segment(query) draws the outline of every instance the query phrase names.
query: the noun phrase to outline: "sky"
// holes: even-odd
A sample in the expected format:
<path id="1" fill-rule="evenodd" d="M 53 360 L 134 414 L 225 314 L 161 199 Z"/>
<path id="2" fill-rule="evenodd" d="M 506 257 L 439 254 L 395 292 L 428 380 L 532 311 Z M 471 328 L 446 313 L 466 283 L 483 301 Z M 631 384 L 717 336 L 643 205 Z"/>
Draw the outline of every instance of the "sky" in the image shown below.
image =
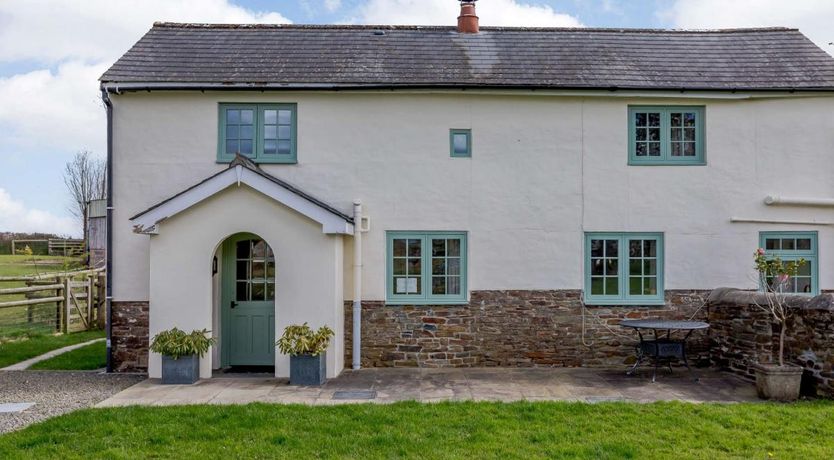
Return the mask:
<path id="1" fill-rule="evenodd" d="M 99 97 L 97 78 L 152 26 L 153 21 L 232 23 L 299 23 L 455 25 L 459 6 L 456 0 L 0 0 L 0 134 L 0 231 L 43 232 L 80 236 L 80 224 L 69 214 L 70 201 L 61 177 L 64 166 L 78 150 L 88 150 L 103 158 L 106 152 L 105 113 Z M 797 27 L 826 52 L 834 55 L 834 0 L 480 0 L 477 5 L 481 25 L 692 29 L 779 26 Z"/>

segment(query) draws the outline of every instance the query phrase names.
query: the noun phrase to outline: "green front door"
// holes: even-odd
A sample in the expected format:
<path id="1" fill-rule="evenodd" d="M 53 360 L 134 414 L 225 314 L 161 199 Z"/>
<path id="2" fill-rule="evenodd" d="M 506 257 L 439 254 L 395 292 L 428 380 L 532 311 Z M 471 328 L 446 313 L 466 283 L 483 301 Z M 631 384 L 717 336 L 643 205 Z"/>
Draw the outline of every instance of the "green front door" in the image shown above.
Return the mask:
<path id="1" fill-rule="evenodd" d="M 264 241 L 251 234 L 240 234 L 231 237 L 225 241 L 223 246 L 222 320 L 223 364 L 227 366 L 256 365 L 274 366 L 275 290 L 275 261 L 273 252 Z"/>

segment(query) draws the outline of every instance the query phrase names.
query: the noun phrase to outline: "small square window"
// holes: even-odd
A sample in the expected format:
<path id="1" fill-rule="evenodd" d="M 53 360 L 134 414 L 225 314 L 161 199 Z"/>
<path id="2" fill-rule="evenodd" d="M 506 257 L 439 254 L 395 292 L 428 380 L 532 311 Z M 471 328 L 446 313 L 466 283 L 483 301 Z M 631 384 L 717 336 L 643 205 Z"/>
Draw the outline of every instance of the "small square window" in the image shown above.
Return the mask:
<path id="1" fill-rule="evenodd" d="M 472 144 L 471 129 L 450 129 L 450 153 L 451 157 L 471 157 L 472 151 Z"/>

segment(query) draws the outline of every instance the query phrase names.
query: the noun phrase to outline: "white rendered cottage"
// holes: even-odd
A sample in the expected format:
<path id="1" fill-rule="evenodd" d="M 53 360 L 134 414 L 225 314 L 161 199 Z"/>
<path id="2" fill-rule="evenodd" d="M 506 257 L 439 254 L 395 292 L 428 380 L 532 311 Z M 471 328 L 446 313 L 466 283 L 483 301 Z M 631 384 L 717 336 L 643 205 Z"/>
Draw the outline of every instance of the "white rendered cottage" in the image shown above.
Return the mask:
<path id="1" fill-rule="evenodd" d="M 834 60 L 796 30 L 783 28 L 698 31 L 595 29 L 478 28 L 473 5 L 465 1 L 458 27 L 157 24 L 100 78 L 109 117 L 110 211 L 109 251 L 111 366 L 114 370 L 147 369 L 152 378 L 160 375 L 160 357 L 147 351 L 149 337 L 166 328 L 210 329 L 219 343 L 201 362 L 201 376 L 234 366 L 273 366 L 276 377 L 288 375 L 288 357 L 276 353 L 272 342 L 289 323 L 327 324 L 337 332 L 326 359 L 330 377 L 351 366 L 590 365 L 620 363 L 632 350 L 600 324 L 612 318 L 651 316 L 683 318 L 698 315 L 707 291 L 720 286 L 755 288 L 751 253 L 760 246 L 784 258 L 804 257 L 809 263 L 791 288 L 811 296 L 834 286 Z M 360 325 L 361 341 L 351 340 Z"/>

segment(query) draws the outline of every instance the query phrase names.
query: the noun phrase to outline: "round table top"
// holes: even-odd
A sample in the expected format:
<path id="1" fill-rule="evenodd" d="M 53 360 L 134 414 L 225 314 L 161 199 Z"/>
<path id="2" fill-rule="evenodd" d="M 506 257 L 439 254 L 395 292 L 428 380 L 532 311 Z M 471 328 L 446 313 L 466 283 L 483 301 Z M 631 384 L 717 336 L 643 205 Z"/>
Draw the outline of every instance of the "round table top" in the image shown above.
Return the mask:
<path id="1" fill-rule="evenodd" d="M 620 326 L 638 329 L 653 329 L 676 330 L 693 330 L 709 328 L 709 324 L 705 322 L 699 321 L 662 320 L 624 320 L 620 322 Z"/>

